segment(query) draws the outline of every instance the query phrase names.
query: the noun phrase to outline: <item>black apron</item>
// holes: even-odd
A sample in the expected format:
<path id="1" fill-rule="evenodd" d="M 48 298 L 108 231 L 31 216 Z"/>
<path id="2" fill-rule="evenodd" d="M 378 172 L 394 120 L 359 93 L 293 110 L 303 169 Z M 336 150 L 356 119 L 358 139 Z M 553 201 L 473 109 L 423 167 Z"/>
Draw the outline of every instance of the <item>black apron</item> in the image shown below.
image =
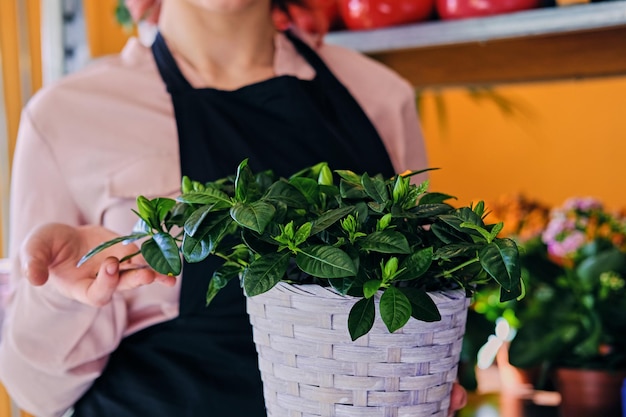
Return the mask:
<path id="1" fill-rule="evenodd" d="M 206 182 L 234 174 L 239 163 L 247 157 L 254 172 L 271 169 L 280 176 L 287 176 L 322 161 L 328 162 L 331 168 L 391 176 L 394 170 L 379 135 L 361 108 L 344 86 L 338 81 L 315 52 L 298 38 L 287 32 L 287 36 L 316 72 L 314 80 L 301 80 L 292 76 L 280 76 L 229 92 L 210 88 L 194 89 L 183 77 L 162 37 L 158 35 L 152 47 L 158 68 L 172 98 L 178 130 L 182 174 L 199 181 Z M 256 354 L 242 290 L 237 280 L 232 280 L 206 308 L 205 296 L 211 274 L 220 261 L 210 256 L 204 263 L 185 264 L 180 297 L 180 315 L 175 319 L 149 327 L 125 338 L 111 356 L 103 373 L 75 406 L 75 417 L 200 417 L 259 417 L 266 416 Z"/>

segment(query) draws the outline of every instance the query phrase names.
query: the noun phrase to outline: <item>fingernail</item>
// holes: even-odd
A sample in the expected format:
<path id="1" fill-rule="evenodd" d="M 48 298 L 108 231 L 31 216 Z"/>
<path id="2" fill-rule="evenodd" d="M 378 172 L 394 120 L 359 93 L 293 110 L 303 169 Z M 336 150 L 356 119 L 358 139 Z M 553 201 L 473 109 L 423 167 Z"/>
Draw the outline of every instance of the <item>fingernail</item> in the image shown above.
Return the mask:
<path id="1" fill-rule="evenodd" d="M 107 274 L 112 275 L 118 274 L 117 273 L 119 268 L 119 264 L 115 262 L 112 262 L 107 265 L 105 269 L 106 269 Z"/>

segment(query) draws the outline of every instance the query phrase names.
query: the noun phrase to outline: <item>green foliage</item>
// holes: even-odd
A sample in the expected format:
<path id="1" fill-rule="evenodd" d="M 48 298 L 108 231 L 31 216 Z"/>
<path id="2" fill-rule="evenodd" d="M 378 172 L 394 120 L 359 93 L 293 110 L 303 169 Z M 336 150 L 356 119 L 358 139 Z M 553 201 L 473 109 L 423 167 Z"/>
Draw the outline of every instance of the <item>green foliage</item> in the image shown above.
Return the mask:
<path id="1" fill-rule="evenodd" d="M 177 200 L 137 198 L 141 233 L 106 242 L 89 253 L 89 257 L 111 245 L 125 240 L 145 238 L 141 252 L 148 264 L 162 274 L 180 274 L 180 254 L 189 262 L 198 262 L 213 253 L 226 261 L 214 274 L 207 293 L 207 302 L 213 299 L 231 278 L 240 277 L 246 295 L 253 296 L 265 292 L 281 281 L 296 283 L 313 283 L 333 287 L 341 292 L 358 298 L 349 316 L 348 327 L 353 340 L 369 332 L 376 316 L 375 298 L 380 296 L 380 314 L 390 333 L 402 328 L 411 317 L 425 321 L 437 321 L 442 317 L 426 291 L 464 288 L 469 296 L 477 283 L 492 279 L 502 287 L 503 299 L 518 297 L 521 291 L 517 247 L 513 241 L 495 237 L 500 226 L 486 225 L 482 218 L 484 206 L 456 208 L 444 202 L 451 196 L 426 192 L 428 183 L 412 184 L 409 175 L 386 179 L 379 175 L 358 174 L 345 170 L 332 172 L 325 162 L 301 171 L 289 178 L 275 178 L 268 172 L 254 174 L 243 160 L 235 176 L 203 185 L 183 177 L 182 193 Z"/>

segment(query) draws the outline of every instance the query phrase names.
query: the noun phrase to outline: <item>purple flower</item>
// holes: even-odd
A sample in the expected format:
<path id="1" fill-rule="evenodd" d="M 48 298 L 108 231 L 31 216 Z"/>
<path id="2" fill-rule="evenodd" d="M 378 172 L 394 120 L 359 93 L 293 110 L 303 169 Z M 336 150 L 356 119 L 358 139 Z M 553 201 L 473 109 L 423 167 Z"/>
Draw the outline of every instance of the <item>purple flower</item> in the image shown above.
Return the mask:
<path id="1" fill-rule="evenodd" d="M 588 211 L 593 210 L 602 210 L 603 206 L 601 201 L 592 197 L 573 197 L 575 198 L 570 198 L 563 203 L 563 209 L 568 210 Z"/>

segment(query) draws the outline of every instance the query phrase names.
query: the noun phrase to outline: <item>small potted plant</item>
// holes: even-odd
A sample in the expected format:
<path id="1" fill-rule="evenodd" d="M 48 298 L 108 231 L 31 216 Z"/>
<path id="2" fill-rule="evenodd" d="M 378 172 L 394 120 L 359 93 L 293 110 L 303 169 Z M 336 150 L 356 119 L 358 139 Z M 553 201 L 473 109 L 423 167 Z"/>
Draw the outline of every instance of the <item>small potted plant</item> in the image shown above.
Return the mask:
<path id="1" fill-rule="evenodd" d="M 451 196 L 426 191 L 428 183 L 411 184 L 414 172 L 389 178 L 343 170 L 333 171 L 323 162 L 286 178 L 275 178 L 271 172 L 254 173 L 244 160 L 234 176 L 205 184 L 183 178 L 181 195 L 177 199 L 137 197 L 139 222 L 133 234 L 104 243 L 86 255 L 85 259 L 114 244 L 142 240 L 141 254 L 156 272 L 173 275 L 181 274 L 181 255 L 189 262 L 199 262 L 211 255 L 223 257 L 225 263 L 214 272 L 206 295 L 209 303 L 231 279 L 239 279 L 247 296 L 269 415 L 286 415 L 289 411 L 306 413 L 323 408 L 335 410 L 329 415 L 360 415 L 373 407 L 394 408 L 400 412 L 436 413 L 448 407 L 450 388 L 456 374 L 469 297 L 477 283 L 496 281 L 501 288 L 501 300 L 515 299 L 521 292 L 518 248 L 512 239 L 496 237 L 504 225 L 484 224 L 484 203 L 458 208 L 445 203 Z"/>
<path id="2" fill-rule="evenodd" d="M 550 220 L 533 250 L 522 256 L 522 263 L 530 269 L 525 298 L 514 308 L 519 321 L 519 329 L 510 346 L 509 360 L 514 365 L 526 368 L 540 365 L 555 374 L 555 385 L 562 395 L 563 415 L 576 417 L 589 415 L 620 416 L 619 391 L 626 373 L 626 219 L 623 215 L 609 212 L 598 200 L 589 198 L 573 198 L 551 211 Z M 573 393 L 568 390 L 571 385 L 576 389 Z"/>

